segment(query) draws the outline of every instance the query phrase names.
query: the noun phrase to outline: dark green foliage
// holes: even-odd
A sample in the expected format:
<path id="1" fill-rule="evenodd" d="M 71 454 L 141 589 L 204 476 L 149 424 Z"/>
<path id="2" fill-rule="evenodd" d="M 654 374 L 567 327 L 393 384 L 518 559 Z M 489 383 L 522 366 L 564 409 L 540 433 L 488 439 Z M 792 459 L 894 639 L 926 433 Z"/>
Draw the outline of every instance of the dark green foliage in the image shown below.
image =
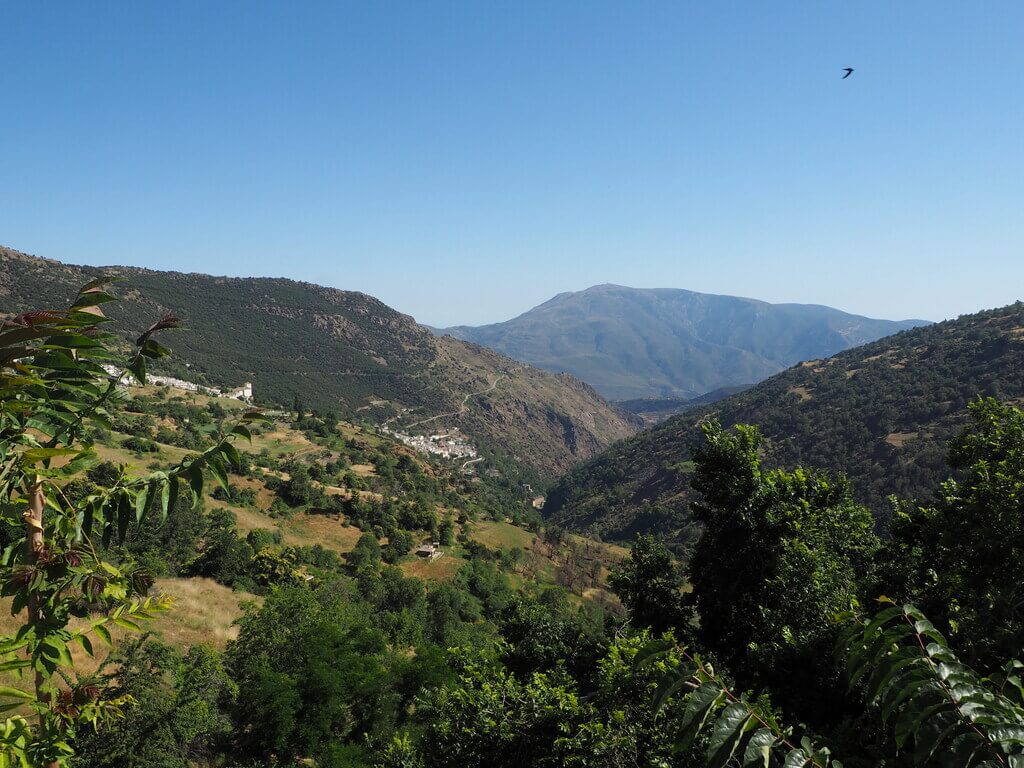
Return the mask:
<path id="1" fill-rule="evenodd" d="M 650 536 L 639 536 L 633 545 L 629 557 L 610 575 L 609 584 L 626 609 L 633 625 L 639 628 L 648 627 L 659 633 L 672 628 L 677 628 L 685 631 L 693 615 L 684 605 L 682 591 L 684 579 L 675 560 L 664 545 Z"/>
<path id="2" fill-rule="evenodd" d="M 273 753 L 286 762 L 300 756 L 328 755 L 333 745 L 358 745 L 365 735 L 387 729 L 397 716 L 398 699 L 391 690 L 391 671 L 383 633 L 374 628 L 369 615 L 351 602 L 335 584 L 313 591 L 302 588 L 287 588 L 272 592 L 262 607 L 243 616 L 238 639 L 228 652 L 228 664 L 239 691 L 235 713 L 236 733 L 241 753 L 260 758 Z"/>
<path id="3" fill-rule="evenodd" d="M 254 551 L 246 541 L 238 536 L 234 515 L 229 510 L 215 509 L 210 512 L 206 529 L 203 534 L 200 552 L 186 567 L 187 575 L 208 577 L 226 585 L 255 591 L 250 575 L 250 566 Z"/>
<path id="4" fill-rule="evenodd" d="M 451 518 L 445 517 L 440 524 L 438 531 L 438 537 L 439 543 L 443 546 L 451 546 L 454 542 L 454 526 Z"/>
<path id="5" fill-rule="evenodd" d="M 323 490 L 312 482 L 309 466 L 297 461 L 292 461 L 285 465 L 284 470 L 289 474 L 289 478 L 278 485 L 277 492 L 288 505 L 294 507 L 323 504 L 326 498 Z"/>
<path id="6" fill-rule="evenodd" d="M 185 565 L 194 559 L 199 543 L 215 523 L 211 523 L 199 508 L 193 506 L 188 499 L 179 498 L 173 509 L 169 510 L 167 519 L 160 526 L 132 524 L 124 545 L 126 553 L 137 560 L 156 576 L 181 576 L 189 567 Z"/>
<path id="7" fill-rule="evenodd" d="M 405 530 L 395 529 L 389 535 L 389 541 L 382 549 L 381 555 L 385 562 L 390 563 L 394 563 L 413 549 L 415 542 L 412 534 Z"/>
<path id="8" fill-rule="evenodd" d="M 714 420 L 703 424 L 705 443 L 695 451 L 696 472 L 692 484 L 700 499 L 694 502 L 694 516 L 705 528 L 688 569 L 699 622 L 698 636 L 703 646 L 712 650 L 737 677 L 760 686 L 769 685 L 784 701 L 800 700 L 808 717 L 831 697 L 838 698 L 833 669 L 827 662 L 836 631 L 833 616 L 857 607 L 860 580 L 866 575 L 876 544 L 871 513 L 853 500 L 847 479 L 798 469 L 792 472 L 763 469 L 758 454 L 762 439 L 754 427 L 741 426 L 725 431 Z"/>
<path id="9" fill-rule="evenodd" d="M 527 595 L 517 594 L 510 601 L 499 618 L 500 632 L 510 646 L 504 658 L 507 667 L 516 674 L 524 677 L 535 672 L 551 671 L 561 664 L 565 664 L 580 678 L 593 673 L 595 663 L 604 648 L 603 626 L 598 622 L 592 622 L 587 614 L 570 608 L 564 600 L 555 602 L 542 602 Z"/>
<path id="10" fill-rule="evenodd" d="M 377 415 L 356 409 L 382 399 L 427 415 L 459 414 L 465 395 L 486 390 L 501 376 L 501 384 L 485 396 L 470 399 L 457 424 L 484 448 L 490 465 L 492 453 L 510 468 L 530 467 L 519 482 L 534 482 L 530 474 L 550 478 L 573 463 L 576 456 L 589 456 L 634 430 L 630 422 L 587 387 L 515 363 L 488 350 L 449 338 L 436 338 L 411 318 L 366 295 L 282 279 L 226 278 L 126 268 L 97 269 L 51 263 L 0 247 L 0 313 L 25 311 L 47 303 L 60 306 L 75 296 L 78 286 L 103 272 L 123 276 L 131 289 L 110 313 L 127 342 L 150 323 L 154 315 L 169 308 L 185 320 L 189 332 L 176 339 L 177 364 L 163 364 L 162 372 L 223 387 L 252 381 L 259 402 L 308 413 L 309 409 L 357 418 L 367 415 L 377 424 L 396 412 L 390 405 Z"/>
<path id="11" fill-rule="evenodd" d="M 912 755 L 915 765 L 936 764 L 945 766 L 994 765 L 1024 766 L 1024 694 L 1019 675 L 1024 663 L 1009 662 L 1003 674 L 986 680 L 960 661 L 923 613 L 910 606 L 892 607 L 884 610 L 848 633 L 839 649 L 847 655 L 851 686 L 862 684 L 868 701 L 894 735 L 896 747 Z"/>
<path id="12" fill-rule="evenodd" d="M 958 475 L 940 486 L 933 498 L 922 504 L 899 503 L 891 521 L 892 541 L 888 546 L 880 591 L 889 590 L 901 599 L 914 600 L 956 639 L 969 661 L 988 667 L 1024 649 L 1024 411 L 988 398 L 971 404 L 972 423 L 950 443 L 950 464 Z"/>
<path id="13" fill-rule="evenodd" d="M 236 699 L 237 688 L 224 669 L 219 654 L 203 646 L 193 647 L 184 657 L 171 647 L 145 638 L 127 645 L 110 660 L 117 664 L 116 672 L 108 673 L 116 694 L 132 696 L 138 703 L 127 710 L 125 718 L 95 733 L 87 733 L 79 742 L 79 755 L 72 764 L 77 768 L 186 768 L 214 757 L 230 740 L 233 728 L 228 715 Z"/>
<path id="14" fill-rule="evenodd" d="M 519 768 L 524 765 L 545 768 L 615 768 L 619 766 L 669 766 L 672 755 L 671 742 L 650 698 L 659 679 L 680 664 L 678 656 L 667 656 L 651 667 L 639 667 L 632 662 L 648 638 L 635 639 L 619 639 L 596 665 L 594 686 L 584 695 L 576 681 L 561 671 L 534 674 L 521 679 L 509 673 L 492 659 L 464 652 L 454 658 L 459 678 L 448 686 L 431 693 L 427 699 L 429 720 L 419 751 L 411 750 L 408 744 L 398 753 L 408 762 L 384 765 L 423 765 L 433 768 Z M 669 700 L 669 713 L 674 713 L 675 699 Z"/>
<path id="15" fill-rule="evenodd" d="M 358 540 L 354 548 L 346 555 L 349 566 L 356 572 L 367 569 L 375 569 L 379 567 L 382 555 L 382 550 L 376 537 L 369 533 L 363 533 Z"/>
<path id="16" fill-rule="evenodd" d="M 550 520 L 609 539 L 630 539 L 638 533 L 657 532 L 686 550 L 697 535 L 686 507 L 690 492 L 692 448 L 700 439 L 699 424 L 712 414 L 726 427 L 742 423 L 757 424 L 766 438 L 764 462 L 770 467 L 812 466 L 845 473 L 853 483 L 857 498 L 883 519 L 888 515 L 887 496 L 924 497 L 947 475 L 945 443 L 968 423 L 967 405 L 980 394 L 1006 399 L 1024 397 L 1024 303 L 907 331 L 839 354 L 827 360 L 795 366 L 738 395 L 686 413 L 616 445 L 596 459 L 567 474 L 549 494 L 544 513 Z"/>

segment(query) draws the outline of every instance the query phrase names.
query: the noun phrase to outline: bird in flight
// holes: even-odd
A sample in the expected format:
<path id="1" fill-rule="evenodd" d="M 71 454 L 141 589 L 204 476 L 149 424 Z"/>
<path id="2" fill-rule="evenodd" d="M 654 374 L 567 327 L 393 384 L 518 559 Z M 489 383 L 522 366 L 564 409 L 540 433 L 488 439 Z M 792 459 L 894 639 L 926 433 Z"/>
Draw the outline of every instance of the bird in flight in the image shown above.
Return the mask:
<path id="1" fill-rule="evenodd" d="M 855 69 L 851 68 L 848 67 L 843 69 L 845 73 L 841 79 L 845 79 L 849 77 Z"/>

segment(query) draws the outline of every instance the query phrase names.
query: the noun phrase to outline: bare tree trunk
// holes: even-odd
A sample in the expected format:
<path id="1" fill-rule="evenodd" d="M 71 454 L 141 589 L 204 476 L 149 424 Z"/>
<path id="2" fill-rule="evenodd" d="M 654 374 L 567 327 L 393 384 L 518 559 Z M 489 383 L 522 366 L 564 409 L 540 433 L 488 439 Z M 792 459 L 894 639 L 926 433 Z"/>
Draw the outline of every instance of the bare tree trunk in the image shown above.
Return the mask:
<path id="1" fill-rule="evenodd" d="M 45 503 L 43 493 L 42 483 L 37 481 L 30 489 L 28 501 L 28 509 L 24 515 L 26 529 L 25 552 L 27 563 L 32 564 L 37 562 L 45 544 L 44 540 L 43 517 Z M 27 606 L 29 623 L 35 627 L 40 623 L 41 615 L 38 597 L 34 594 L 30 594 Z M 37 671 L 35 675 L 35 692 L 37 700 L 42 701 L 45 678 L 41 671 Z M 59 762 L 53 761 L 45 763 L 44 768 L 59 768 Z M 44 725 L 44 717 L 40 714 L 40 726 Z"/>
<path id="2" fill-rule="evenodd" d="M 37 563 L 44 546 L 43 514 L 44 508 L 44 499 L 42 485 L 38 480 L 29 490 L 28 509 L 24 515 L 26 527 L 25 552 L 26 562 L 31 565 Z M 27 606 L 29 623 L 34 626 L 38 625 L 41 619 L 38 598 L 34 593 L 30 593 Z M 35 678 L 35 685 L 37 697 L 39 697 L 44 680 L 42 673 L 37 671 Z"/>

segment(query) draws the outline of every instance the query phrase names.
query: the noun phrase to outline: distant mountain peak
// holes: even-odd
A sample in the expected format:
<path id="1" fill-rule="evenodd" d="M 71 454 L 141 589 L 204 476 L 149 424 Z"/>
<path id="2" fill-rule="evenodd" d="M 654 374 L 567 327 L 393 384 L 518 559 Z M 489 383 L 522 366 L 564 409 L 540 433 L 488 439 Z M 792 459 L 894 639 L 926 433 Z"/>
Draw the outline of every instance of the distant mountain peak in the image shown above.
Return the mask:
<path id="1" fill-rule="evenodd" d="M 826 356 L 926 322 L 880 320 L 847 313 L 823 305 L 775 304 L 749 298 L 709 294 L 674 288 L 640 289 L 605 282 L 576 292 L 563 292 L 509 321 L 476 327 L 460 326 L 436 331 L 487 346 L 509 356 L 553 372 L 567 371 L 592 385 L 607 398 L 624 399 L 655 397 L 693 398 L 718 389 L 752 384 L 801 360 Z"/>

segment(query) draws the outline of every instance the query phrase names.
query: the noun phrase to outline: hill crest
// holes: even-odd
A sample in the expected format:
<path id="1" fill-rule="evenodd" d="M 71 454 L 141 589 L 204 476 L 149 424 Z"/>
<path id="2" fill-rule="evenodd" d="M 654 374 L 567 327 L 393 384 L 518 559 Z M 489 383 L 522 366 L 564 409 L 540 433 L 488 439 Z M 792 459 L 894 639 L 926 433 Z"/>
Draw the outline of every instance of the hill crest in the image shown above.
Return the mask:
<path id="1" fill-rule="evenodd" d="M 511 357 L 550 371 L 567 371 L 592 384 L 603 396 L 618 400 L 656 397 L 695 398 L 717 389 L 749 385 L 804 359 L 823 357 L 926 322 L 918 320 L 894 321 L 873 319 L 814 304 L 773 304 L 756 299 L 700 293 L 683 289 L 639 289 L 605 283 L 579 292 L 563 292 L 509 321 L 476 327 L 458 326 L 434 331 L 485 345 Z"/>
<path id="2" fill-rule="evenodd" d="M 116 326 L 129 339 L 162 312 L 172 311 L 184 318 L 187 330 L 170 339 L 178 360 L 188 360 L 192 368 L 167 371 L 221 384 L 253 381 L 257 398 L 290 407 L 296 396 L 309 406 L 379 422 L 408 408 L 428 416 L 457 413 L 459 426 L 488 446 L 549 479 L 637 429 L 637 419 L 614 408 L 581 382 L 542 371 L 483 348 L 452 339 L 438 338 L 410 318 L 368 295 L 279 278 L 216 277 L 197 273 L 165 272 L 135 267 L 86 267 L 69 265 L 0 247 L 0 312 L 14 312 L 41 306 L 64 306 L 85 281 L 102 274 L 126 278 L 115 290 L 124 298 L 110 310 Z M 501 386 L 460 406 L 465 395 L 483 390 L 501 376 Z"/>
<path id="3" fill-rule="evenodd" d="M 694 409 L 617 444 L 564 477 L 550 493 L 544 514 L 562 525 L 616 539 L 654 530 L 683 543 L 693 537 L 688 515 L 690 448 L 699 437 L 698 423 L 712 416 L 727 426 L 738 423 L 757 424 L 765 436 L 766 461 L 771 465 L 789 467 L 801 464 L 844 472 L 851 477 L 856 495 L 884 518 L 889 494 L 912 498 L 934 487 L 947 474 L 946 443 L 967 421 L 967 404 L 978 395 L 1024 404 L 1024 303 L 1017 304 L 906 331 L 826 358 L 802 362 L 740 393 Z"/>

